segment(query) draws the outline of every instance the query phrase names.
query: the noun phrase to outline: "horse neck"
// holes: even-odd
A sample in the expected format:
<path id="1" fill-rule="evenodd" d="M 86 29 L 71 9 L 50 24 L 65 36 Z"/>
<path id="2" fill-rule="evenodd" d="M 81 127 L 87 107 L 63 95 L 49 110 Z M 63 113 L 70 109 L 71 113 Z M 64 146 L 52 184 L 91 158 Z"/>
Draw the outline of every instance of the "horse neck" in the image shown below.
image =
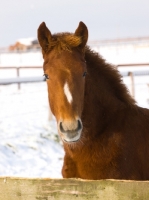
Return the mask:
<path id="1" fill-rule="evenodd" d="M 109 120 L 111 117 L 112 119 L 113 114 L 117 112 L 118 109 L 122 109 L 124 106 L 124 104 L 111 93 L 108 88 L 104 87 L 103 86 L 104 80 L 101 84 L 101 79 L 99 80 L 97 80 L 93 78 L 90 78 L 92 79 L 86 81 L 85 93 L 84 100 L 84 107 L 82 117 L 83 125 L 87 130 L 91 129 L 92 134 L 91 134 L 93 137 L 93 131 L 98 132 L 103 131 L 107 123 L 107 116 Z M 91 128 L 94 127 L 93 129 Z"/>
<path id="2" fill-rule="evenodd" d="M 87 106 L 92 107 L 92 111 L 94 108 L 96 111 L 102 109 L 100 108 L 111 110 L 113 111 L 118 109 L 123 105 L 126 103 L 123 100 L 119 99 L 117 95 L 116 95 L 118 91 L 115 92 L 111 82 L 111 86 L 108 79 L 107 81 L 106 78 L 101 75 L 97 76 L 98 75 L 94 76 L 91 73 L 89 78 L 88 76 L 88 80 L 86 80 L 85 90 L 84 101 L 84 105 L 86 104 L 90 104 Z"/>
<path id="3" fill-rule="evenodd" d="M 116 117 L 116 113 L 125 108 L 129 108 L 135 105 L 135 101 L 132 99 L 127 90 L 125 86 L 121 81 L 120 77 L 117 71 L 111 66 L 105 63 L 105 61 L 96 54 L 90 52 L 86 56 L 87 64 L 87 68 L 88 74 L 86 78 L 85 92 L 84 99 L 84 108 L 82 116 L 82 120 L 84 123 L 84 127 L 88 126 L 87 130 L 88 128 L 92 129 L 92 127 L 95 127 L 95 132 L 99 132 L 104 130 L 103 129 L 106 127 L 109 120 Z"/>

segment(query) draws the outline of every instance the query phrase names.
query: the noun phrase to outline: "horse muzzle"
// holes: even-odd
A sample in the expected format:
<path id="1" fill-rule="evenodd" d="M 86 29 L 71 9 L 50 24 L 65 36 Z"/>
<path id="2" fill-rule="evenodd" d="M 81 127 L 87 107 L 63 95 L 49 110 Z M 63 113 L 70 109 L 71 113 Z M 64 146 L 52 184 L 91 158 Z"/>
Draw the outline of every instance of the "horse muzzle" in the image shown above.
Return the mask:
<path id="1" fill-rule="evenodd" d="M 82 123 L 80 119 L 76 120 L 70 121 L 65 120 L 67 121 L 60 121 L 58 124 L 58 129 L 61 137 L 64 142 L 75 142 L 79 140 L 81 135 L 82 130 L 83 128 Z"/>

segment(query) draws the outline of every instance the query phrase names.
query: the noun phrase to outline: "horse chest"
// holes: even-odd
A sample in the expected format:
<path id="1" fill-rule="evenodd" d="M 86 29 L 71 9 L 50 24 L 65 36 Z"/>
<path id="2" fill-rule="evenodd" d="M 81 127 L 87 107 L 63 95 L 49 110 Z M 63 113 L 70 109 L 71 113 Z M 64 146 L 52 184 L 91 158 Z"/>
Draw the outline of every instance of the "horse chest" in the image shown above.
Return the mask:
<path id="1" fill-rule="evenodd" d="M 115 167 L 115 158 L 117 157 L 117 153 L 116 152 L 114 153 L 110 152 L 108 147 L 106 148 L 101 147 L 103 146 L 98 146 L 98 149 L 95 144 L 94 146 L 88 146 L 84 147 L 81 149 L 72 153 L 71 156 L 71 157 L 74 162 L 76 166 L 76 170 L 77 170 L 79 175 L 83 178 L 89 175 L 89 174 L 94 175 L 97 177 L 97 175 L 100 176 L 100 174 L 104 174 L 107 169 L 107 167 Z"/>
<path id="2" fill-rule="evenodd" d="M 115 166 L 114 156 L 113 158 L 111 154 L 107 155 L 95 152 L 90 152 L 87 156 L 85 153 L 83 157 L 83 154 L 82 156 L 80 155 L 79 159 L 75 161 L 76 165 L 76 170 L 80 178 L 91 179 L 99 179 L 106 178 L 109 173 L 109 171 L 113 171 L 116 165 Z"/>

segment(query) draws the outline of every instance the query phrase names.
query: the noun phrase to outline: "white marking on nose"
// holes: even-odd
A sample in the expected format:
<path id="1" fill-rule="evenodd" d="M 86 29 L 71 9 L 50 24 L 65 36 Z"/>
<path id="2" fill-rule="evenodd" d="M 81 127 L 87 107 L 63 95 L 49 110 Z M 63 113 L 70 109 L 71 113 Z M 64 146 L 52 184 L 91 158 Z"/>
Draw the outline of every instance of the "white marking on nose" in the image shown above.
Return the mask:
<path id="1" fill-rule="evenodd" d="M 66 96 L 69 103 L 71 103 L 73 99 L 72 96 L 72 95 L 69 88 L 67 81 L 64 85 L 64 92 Z"/>

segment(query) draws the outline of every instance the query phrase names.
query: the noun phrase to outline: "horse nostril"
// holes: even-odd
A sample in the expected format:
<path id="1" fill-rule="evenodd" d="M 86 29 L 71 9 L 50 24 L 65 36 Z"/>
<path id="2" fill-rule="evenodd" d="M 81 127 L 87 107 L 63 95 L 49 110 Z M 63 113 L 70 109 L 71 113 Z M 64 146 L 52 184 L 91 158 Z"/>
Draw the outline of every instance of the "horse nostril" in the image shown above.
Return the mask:
<path id="1" fill-rule="evenodd" d="M 78 131 L 82 129 L 82 124 L 80 120 L 78 120 L 78 129 L 77 127 Z"/>
<path id="2" fill-rule="evenodd" d="M 80 131 L 82 128 L 82 124 L 80 120 L 79 120 L 72 122 L 68 121 L 64 122 L 66 121 L 62 122 L 59 123 L 59 128 L 62 133 L 71 133 Z"/>
<path id="3" fill-rule="evenodd" d="M 59 128 L 62 133 L 65 133 L 65 130 L 63 129 L 62 122 L 59 123 Z"/>

